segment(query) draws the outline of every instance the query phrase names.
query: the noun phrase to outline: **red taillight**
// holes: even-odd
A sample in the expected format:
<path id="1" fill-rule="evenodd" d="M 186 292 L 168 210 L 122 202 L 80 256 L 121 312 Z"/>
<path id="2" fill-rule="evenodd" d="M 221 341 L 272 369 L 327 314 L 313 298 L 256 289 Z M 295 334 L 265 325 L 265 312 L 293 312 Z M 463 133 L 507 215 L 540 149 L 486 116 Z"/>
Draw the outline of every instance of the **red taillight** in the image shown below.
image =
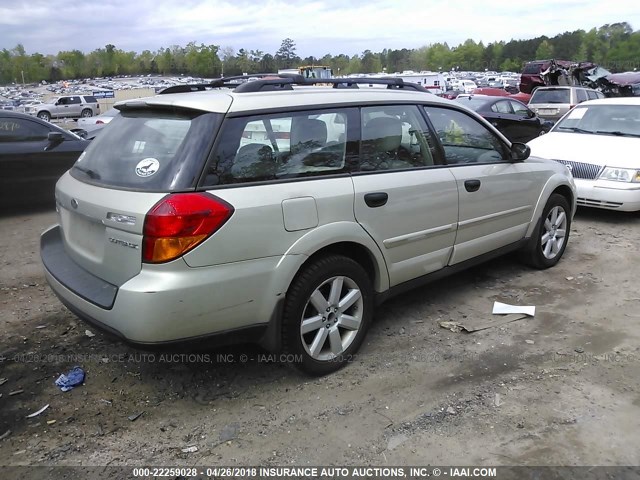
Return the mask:
<path id="1" fill-rule="evenodd" d="M 290 139 L 290 133 L 288 132 L 274 132 L 274 135 L 276 139 Z"/>
<path id="2" fill-rule="evenodd" d="M 151 209 L 145 218 L 143 232 L 143 249 L 142 253 L 143 261 L 147 263 L 160 263 L 169 261 L 179 257 L 195 247 L 219 229 L 230 217 L 234 211 L 231 205 L 211 195 L 204 193 L 183 193 L 167 195 Z"/>
<path id="3" fill-rule="evenodd" d="M 96 123 L 97 124 L 101 124 L 105 123 L 101 120 L 96 120 L 95 124 Z"/>

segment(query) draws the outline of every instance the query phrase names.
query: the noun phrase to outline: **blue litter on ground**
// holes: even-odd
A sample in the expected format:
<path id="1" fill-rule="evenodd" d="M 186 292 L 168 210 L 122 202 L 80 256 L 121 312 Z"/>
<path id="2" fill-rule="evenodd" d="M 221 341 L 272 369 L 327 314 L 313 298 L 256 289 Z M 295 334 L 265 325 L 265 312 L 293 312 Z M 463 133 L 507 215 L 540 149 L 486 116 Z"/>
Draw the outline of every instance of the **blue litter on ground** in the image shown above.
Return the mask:
<path id="1" fill-rule="evenodd" d="M 82 384 L 85 378 L 85 374 L 84 370 L 80 367 L 76 366 L 66 374 L 62 374 L 55 380 L 55 384 L 64 392 L 71 390 L 75 387 Z"/>

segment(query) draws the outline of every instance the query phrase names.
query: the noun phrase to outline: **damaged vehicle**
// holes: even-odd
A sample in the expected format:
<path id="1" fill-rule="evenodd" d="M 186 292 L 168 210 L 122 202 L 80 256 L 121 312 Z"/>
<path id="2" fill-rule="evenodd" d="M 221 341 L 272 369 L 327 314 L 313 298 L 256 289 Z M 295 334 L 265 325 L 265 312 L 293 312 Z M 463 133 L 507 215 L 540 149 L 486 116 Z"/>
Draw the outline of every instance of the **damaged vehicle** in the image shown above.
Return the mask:
<path id="1" fill-rule="evenodd" d="M 611 74 L 599 80 L 603 92 L 610 97 L 640 97 L 640 72 L 625 72 L 623 73 Z"/>
<path id="2" fill-rule="evenodd" d="M 575 62 L 564 60 L 559 60 L 551 59 L 549 60 L 539 60 L 528 62 L 525 66 L 521 75 L 520 87 L 520 91 L 526 93 L 533 93 L 538 87 L 547 86 L 581 86 L 595 89 L 601 87 L 600 80 L 610 75 L 609 71 L 592 62 Z"/>

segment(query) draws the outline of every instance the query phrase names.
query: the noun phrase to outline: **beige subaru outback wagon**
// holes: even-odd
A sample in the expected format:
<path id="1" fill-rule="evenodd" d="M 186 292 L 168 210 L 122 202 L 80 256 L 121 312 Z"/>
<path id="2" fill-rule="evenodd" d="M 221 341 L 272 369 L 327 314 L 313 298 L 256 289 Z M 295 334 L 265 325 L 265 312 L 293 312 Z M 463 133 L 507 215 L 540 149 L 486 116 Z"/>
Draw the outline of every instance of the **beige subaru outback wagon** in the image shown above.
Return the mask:
<path id="1" fill-rule="evenodd" d="M 570 171 L 560 163 L 530 156 L 526 144 L 512 144 L 478 114 L 399 79 L 322 79 L 322 84 L 296 76 L 221 79 L 209 84 L 176 86 L 152 98 L 123 101 L 116 105 L 120 112 L 56 184 L 58 223 L 41 235 L 41 255 L 49 285 L 65 305 L 83 319 L 134 344 L 148 347 L 167 343 L 206 339 L 211 344 L 254 341 L 271 350 L 288 353 L 298 367 L 311 374 L 326 374 L 343 366 L 361 345 L 372 320 L 374 306 L 393 295 L 507 252 L 519 249 L 525 262 L 539 269 L 554 266 L 564 253 L 576 204 L 575 186 Z"/>

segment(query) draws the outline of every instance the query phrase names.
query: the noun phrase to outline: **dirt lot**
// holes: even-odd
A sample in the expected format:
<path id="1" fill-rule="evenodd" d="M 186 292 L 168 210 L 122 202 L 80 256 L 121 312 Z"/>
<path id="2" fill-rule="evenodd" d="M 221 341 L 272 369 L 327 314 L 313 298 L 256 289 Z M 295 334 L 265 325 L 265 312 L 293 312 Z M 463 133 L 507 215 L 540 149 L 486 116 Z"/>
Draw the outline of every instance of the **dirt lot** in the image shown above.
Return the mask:
<path id="1" fill-rule="evenodd" d="M 555 269 L 534 272 L 508 257 L 396 298 L 381 307 L 358 357 L 342 371 L 321 379 L 308 378 L 272 360 L 256 347 L 247 346 L 187 355 L 180 352 L 149 353 L 128 348 L 96 331 L 92 338 L 85 333 L 88 327 L 62 306 L 45 283 L 38 255 L 38 234 L 56 219 L 52 211 L 0 216 L 0 378 L 7 379 L 0 388 L 0 465 L 625 465 L 640 465 L 640 294 L 638 287 L 640 216 L 615 212 L 579 211 L 565 257 Z M 490 318 L 493 301 L 536 306 L 536 317 L 473 333 L 454 333 L 438 326 L 439 321 Z M 77 364 L 87 370 L 86 384 L 64 394 L 54 384 L 54 379 Z M 36 418 L 24 418 L 48 404 L 49 408 Z M 182 449 L 196 446 L 196 452 L 186 453 Z"/>

